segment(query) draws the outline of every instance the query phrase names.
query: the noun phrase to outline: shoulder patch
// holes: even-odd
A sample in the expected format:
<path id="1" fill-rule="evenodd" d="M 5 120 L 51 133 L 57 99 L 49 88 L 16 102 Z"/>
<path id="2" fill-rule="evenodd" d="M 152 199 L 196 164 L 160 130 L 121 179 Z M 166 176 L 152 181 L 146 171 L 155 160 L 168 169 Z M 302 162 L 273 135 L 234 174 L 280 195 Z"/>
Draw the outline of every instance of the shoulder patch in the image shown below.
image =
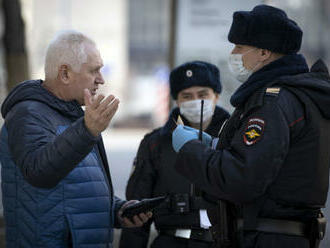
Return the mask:
<path id="1" fill-rule="evenodd" d="M 249 146 L 255 144 L 263 135 L 265 126 L 265 122 L 263 119 L 255 117 L 256 118 L 250 118 L 248 121 L 247 126 L 244 132 L 243 136 L 243 140 L 245 144 Z"/>
<path id="2" fill-rule="evenodd" d="M 268 87 L 270 88 L 266 88 L 266 95 L 271 96 L 278 96 L 278 95 L 280 92 L 281 88 L 277 87 Z"/>

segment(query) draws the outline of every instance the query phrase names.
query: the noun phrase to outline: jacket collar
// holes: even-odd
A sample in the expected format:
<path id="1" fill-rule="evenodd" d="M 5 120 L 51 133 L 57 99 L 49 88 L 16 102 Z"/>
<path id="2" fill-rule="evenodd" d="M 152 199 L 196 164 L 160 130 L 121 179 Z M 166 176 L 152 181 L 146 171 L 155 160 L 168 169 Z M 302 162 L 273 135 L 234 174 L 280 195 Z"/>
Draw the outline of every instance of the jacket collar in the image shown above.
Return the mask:
<path id="1" fill-rule="evenodd" d="M 1 112 L 4 119 L 6 115 L 10 110 L 10 109 L 18 103 L 24 101 L 38 101 L 43 103 L 61 113 L 61 114 L 70 118 L 76 119 L 84 115 L 84 113 L 81 107 L 77 101 L 65 101 L 58 98 L 47 90 L 42 86 L 43 80 L 32 80 L 26 81 L 21 83 L 14 88 L 9 94 L 6 98 L 3 104 L 2 103 Z"/>
<path id="2" fill-rule="evenodd" d="M 230 100 L 231 104 L 235 107 L 245 103 L 247 99 L 261 88 L 265 87 L 268 84 L 278 78 L 284 76 L 297 75 L 295 74 L 305 73 L 309 71 L 305 58 L 301 55 L 297 54 L 293 54 L 291 55 L 287 55 L 280 58 L 265 66 L 251 75 L 247 81 L 240 86 L 232 96 Z"/>

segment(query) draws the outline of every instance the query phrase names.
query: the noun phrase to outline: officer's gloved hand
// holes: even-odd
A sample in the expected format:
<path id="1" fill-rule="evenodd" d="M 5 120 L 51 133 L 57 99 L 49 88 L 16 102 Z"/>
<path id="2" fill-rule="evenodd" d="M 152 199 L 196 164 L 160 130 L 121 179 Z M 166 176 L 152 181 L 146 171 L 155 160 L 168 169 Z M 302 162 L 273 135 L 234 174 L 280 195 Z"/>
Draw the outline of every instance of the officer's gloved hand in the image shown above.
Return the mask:
<path id="1" fill-rule="evenodd" d="M 178 125 L 172 134 L 172 144 L 173 148 L 176 152 L 180 152 L 179 151 L 184 144 L 192 140 L 197 139 L 199 135 L 199 131 L 198 130 L 188 126 Z M 202 143 L 205 145 L 211 146 L 210 145 L 212 141 L 212 137 L 208 134 L 204 132 L 202 132 Z"/>

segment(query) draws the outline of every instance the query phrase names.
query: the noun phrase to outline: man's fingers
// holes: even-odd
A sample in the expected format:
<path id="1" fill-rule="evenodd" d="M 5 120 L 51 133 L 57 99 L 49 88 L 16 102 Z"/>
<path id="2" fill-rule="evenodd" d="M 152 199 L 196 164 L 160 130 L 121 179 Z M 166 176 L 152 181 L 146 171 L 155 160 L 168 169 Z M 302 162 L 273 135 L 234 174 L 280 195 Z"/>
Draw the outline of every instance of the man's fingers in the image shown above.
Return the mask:
<path id="1" fill-rule="evenodd" d="M 133 216 L 132 220 L 128 218 L 124 217 L 123 220 L 125 228 L 126 227 L 140 227 L 144 224 L 143 223 L 139 218 L 138 216 Z"/>
<path id="2" fill-rule="evenodd" d="M 117 110 L 118 108 L 119 103 L 119 99 L 116 99 L 112 101 L 107 107 L 104 111 L 103 114 L 107 119 L 111 119 Z"/>
<path id="3" fill-rule="evenodd" d="M 139 218 L 140 217 L 136 215 L 134 216 L 133 217 L 134 225 L 137 226 L 141 226 L 145 223 Z"/>
<path id="4" fill-rule="evenodd" d="M 125 217 L 123 218 L 124 226 L 127 227 L 134 227 L 135 226 L 133 222 L 129 219 Z"/>
<path id="5" fill-rule="evenodd" d="M 139 215 L 139 219 L 144 223 L 146 223 L 152 215 L 152 213 L 150 212 L 146 213 L 140 213 Z"/>
<path id="6" fill-rule="evenodd" d="M 93 102 L 91 106 L 91 108 L 95 109 L 99 106 L 101 102 L 104 98 L 105 96 L 101 94 L 97 96 L 97 97 Z"/>
<path id="7" fill-rule="evenodd" d="M 98 110 L 101 112 L 99 113 L 103 113 L 106 110 L 108 106 L 115 98 L 113 95 L 109 95 L 107 98 L 102 101 L 98 107 Z"/>
<path id="8" fill-rule="evenodd" d="M 144 225 L 152 216 L 152 212 L 148 212 L 146 213 L 141 213 L 132 217 L 131 219 L 125 217 L 123 218 L 122 219 L 123 222 L 125 227 L 140 227 Z"/>
<path id="9" fill-rule="evenodd" d="M 115 97 L 111 95 L 104 99 L 105 97 L 103 95 L 99 95 L 95 100 L 93 100 L 91 105 L 86 106 L 85 116 L 85 120 L 86 126 L 94 136 L 96 136 L 106 129 L 105 128 L 109 125 L 109 124 L 112 118 L 116 112 L 118 108 L 119 100 L 115 98 Z M 86 101 L 88 97 L 88 96 L 87 92 L 86 95 Z M 102 109 L 106 109 L 102 111 L 101 112 Z"/>

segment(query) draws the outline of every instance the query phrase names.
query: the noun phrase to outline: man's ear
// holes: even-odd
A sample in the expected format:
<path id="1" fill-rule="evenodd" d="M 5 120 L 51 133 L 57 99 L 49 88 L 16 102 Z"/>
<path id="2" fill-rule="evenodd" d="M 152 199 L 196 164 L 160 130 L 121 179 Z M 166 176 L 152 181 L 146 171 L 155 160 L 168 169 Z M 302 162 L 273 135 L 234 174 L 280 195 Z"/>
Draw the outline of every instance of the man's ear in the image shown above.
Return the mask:
<path id="1" fill-rule="evenodd" d="M 260 49 L 260 56 L 261 54 L 260 59 L 260 61 L 264 62 L 265 61 L 269 59 L 272 53 L 272 52 L 266 49 Z"/>
<path id="2" fill-rule="evenodd" d="M 69 66 L 67 65 L 62 65 L 59 67 L 59 71 L 58 76 L 61 81 L 66 84 L 70 83 L 69 82 L 70 76 L 69 70 Z"/>
<path id="3" fill-rule="evenodd" d="M 219 100 L 220 94 L 219 93 L 215 93 L 215 102 L 216 104 Z"/>

